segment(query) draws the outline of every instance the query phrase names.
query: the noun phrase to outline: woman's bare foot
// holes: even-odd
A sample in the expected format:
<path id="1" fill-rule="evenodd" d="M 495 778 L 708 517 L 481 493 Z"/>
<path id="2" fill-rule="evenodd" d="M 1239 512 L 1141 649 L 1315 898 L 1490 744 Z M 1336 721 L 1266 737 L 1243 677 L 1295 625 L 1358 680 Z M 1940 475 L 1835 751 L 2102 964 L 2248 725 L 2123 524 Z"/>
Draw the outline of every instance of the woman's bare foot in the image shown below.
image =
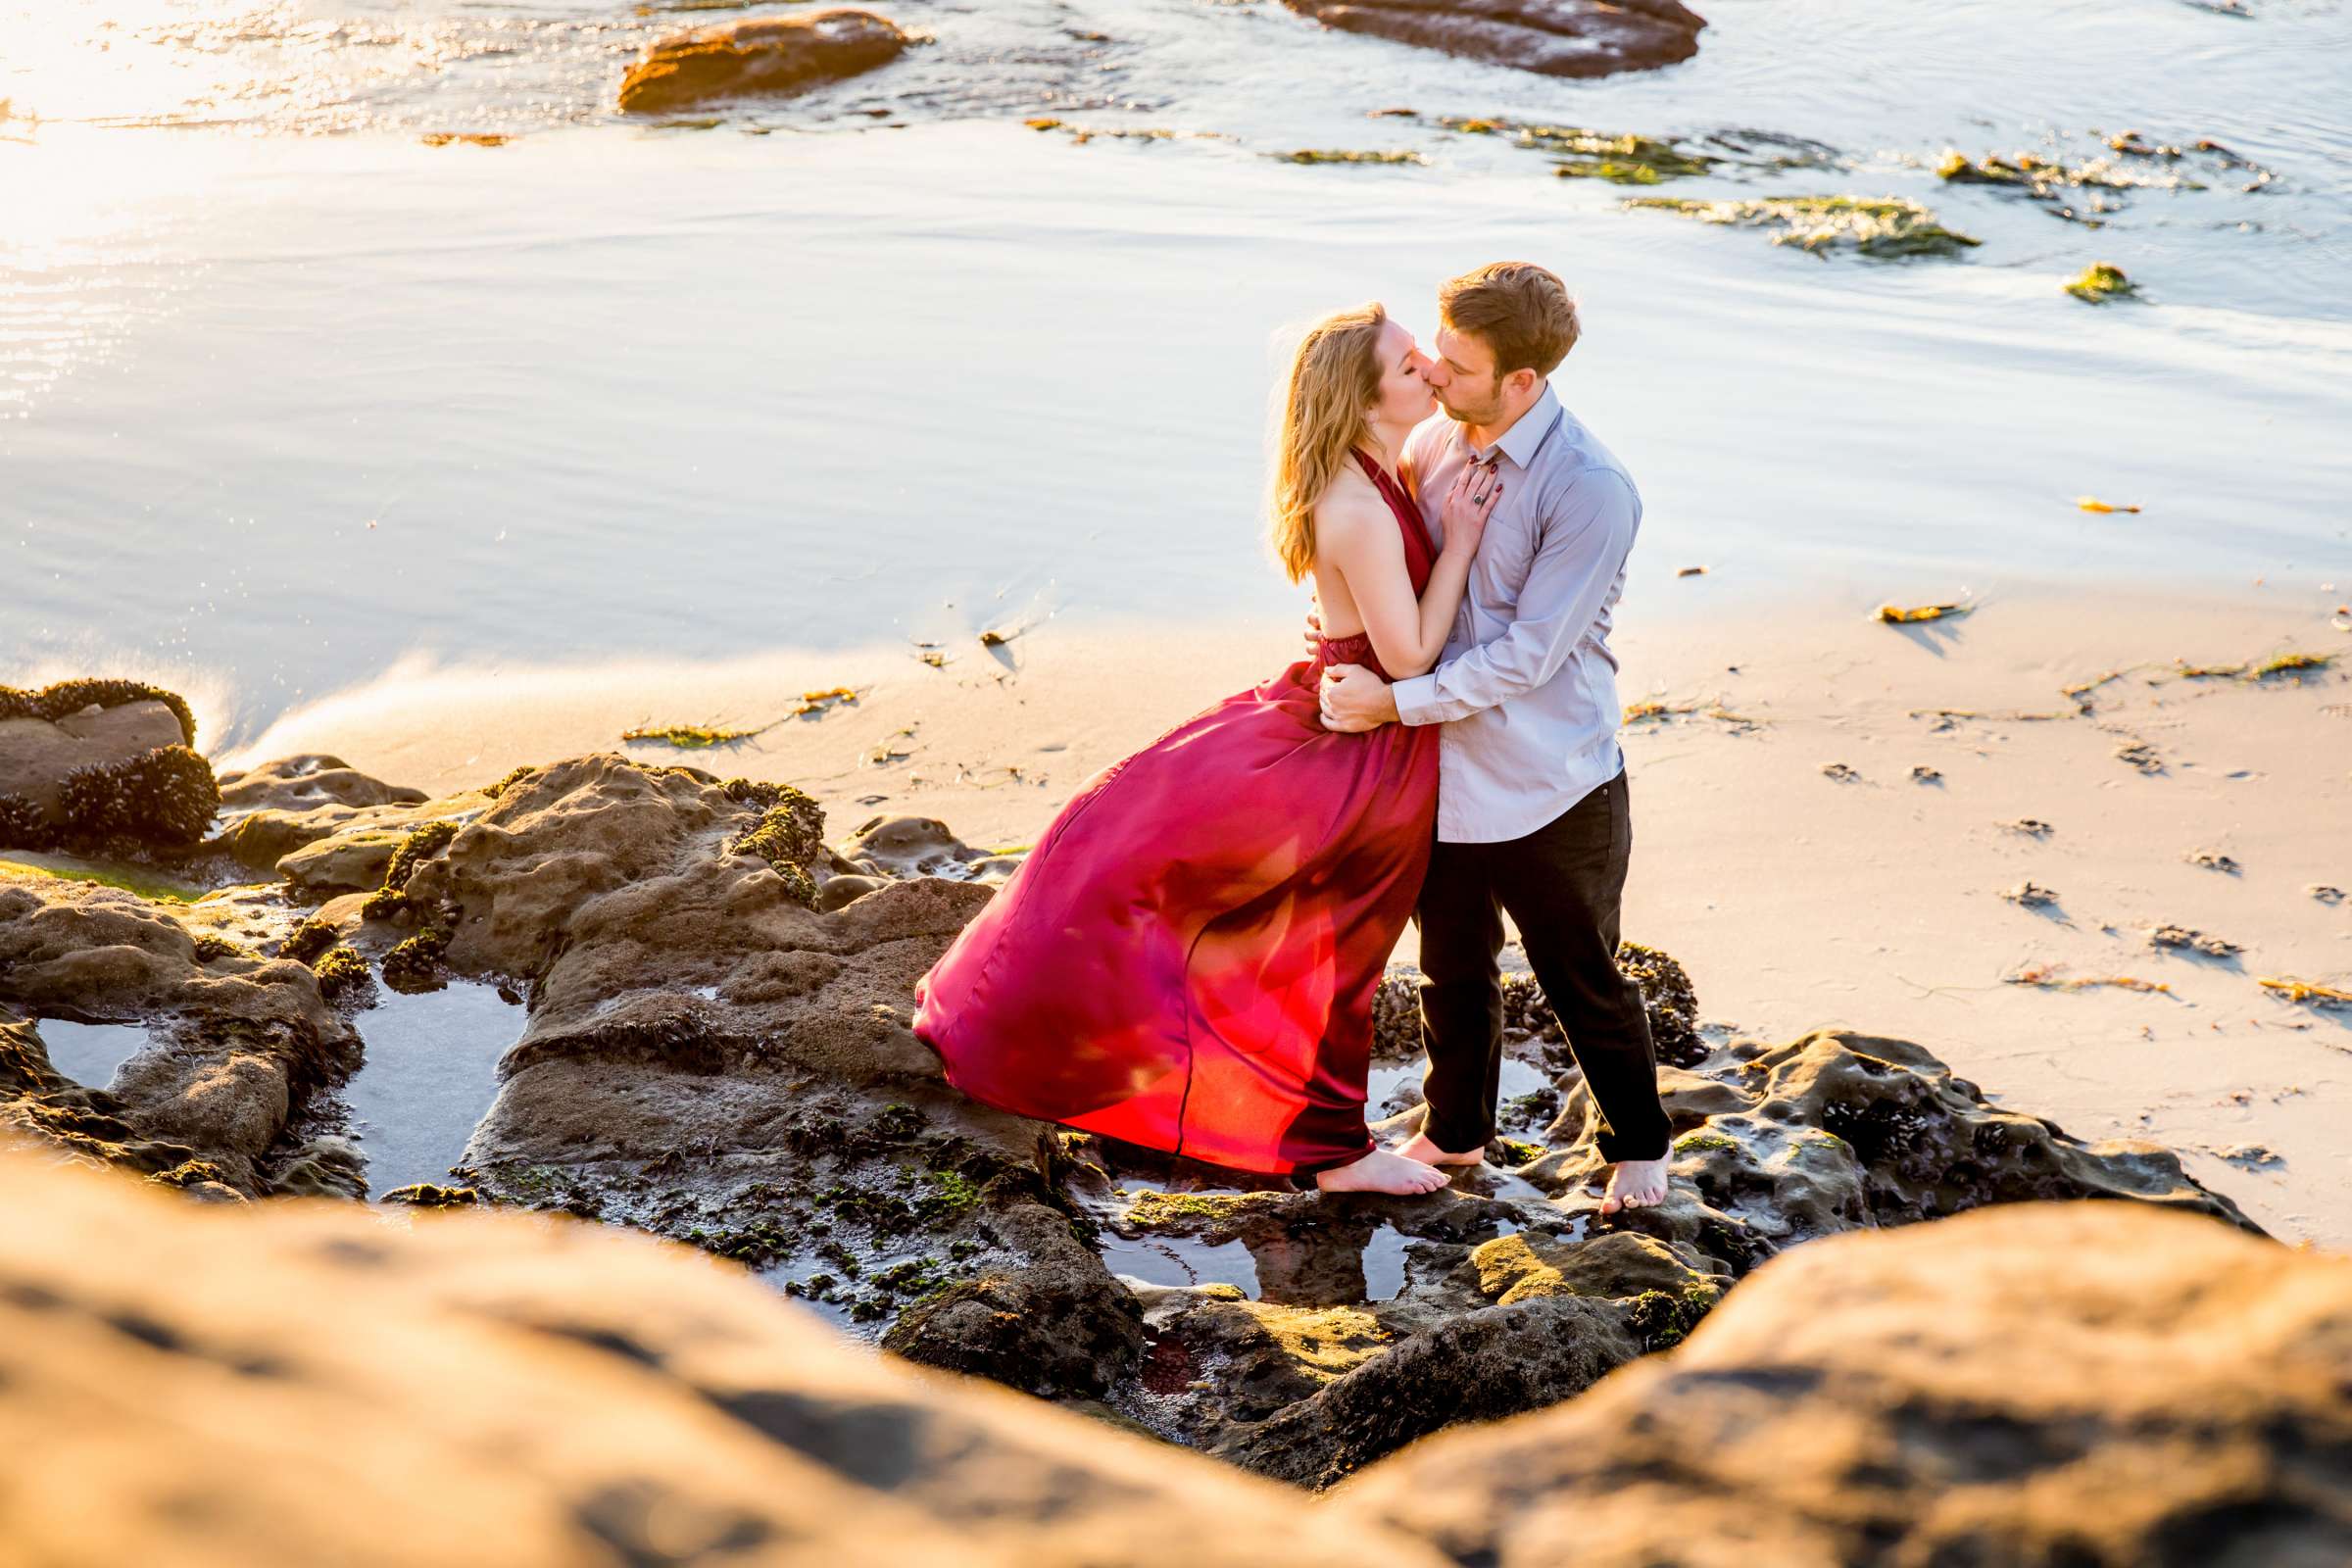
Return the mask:
<path id="1" fill-rule="evenodd" d="M 1325 1192 L 1373 1192 L 1408 1196 L 1428 1194 L 1448 1185 L 1446 1175 L 1424 1162 L 1377 1149 L 1352 1163 L 1316 1173 L 1316 1185 Z"/>
<path id="2" fill-rule="evenodd" d="M 1484 1147 L 1465 1152 L 1452 1152 L 1442 1150 L 1430 1140 L 1425 1132 L 1418 1132 L 1397 1148 L 1396 1154 L 1425 1164 L 1466 1166 L 1483 1164 L 1485 1159 Z"/>
<path id="3" fill-rule="evenodd" d="M 1667 1159 L 1662 1157 L 1652 1160 L 1620 1160 L 1613 1165 L 1600 1209 L 1605 1214 L 1624 1208 L 1650 1206 L 1663 1202 L 1667 1195 Z"/>

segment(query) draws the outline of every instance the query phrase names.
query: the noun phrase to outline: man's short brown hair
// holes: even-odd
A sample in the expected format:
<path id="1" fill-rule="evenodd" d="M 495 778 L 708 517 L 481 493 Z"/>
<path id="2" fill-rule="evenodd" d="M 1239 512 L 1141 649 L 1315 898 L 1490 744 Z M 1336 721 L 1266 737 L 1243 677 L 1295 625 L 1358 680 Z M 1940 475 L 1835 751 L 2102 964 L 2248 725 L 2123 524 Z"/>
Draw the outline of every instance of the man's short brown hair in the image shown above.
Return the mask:
<path id="1" fill-rule="evenodd" d="M 1580 336 L 1576 305 L 1560 278 L 1546 269 L 1525 262 L 1499 262 L 1452 278 L 1441 287 L 1439 299 L 1443 323 L 1458 331 L 1477 336 L 1494 353 L 1496 378 L 1524 368 L 1546 377 L 1564 360 Z"/>

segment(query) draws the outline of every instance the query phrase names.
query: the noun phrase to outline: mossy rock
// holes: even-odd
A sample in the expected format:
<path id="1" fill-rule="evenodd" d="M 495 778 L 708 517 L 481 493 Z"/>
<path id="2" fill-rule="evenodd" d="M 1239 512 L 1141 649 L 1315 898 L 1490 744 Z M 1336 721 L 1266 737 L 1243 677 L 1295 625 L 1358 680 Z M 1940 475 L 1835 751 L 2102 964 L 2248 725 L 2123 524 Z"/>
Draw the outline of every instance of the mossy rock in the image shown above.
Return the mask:
<path id="1" fill-rule="evenodd" d="M 416 994 L 443 989 L 448 984 L 442 961 L 451 938 L 450 933 L 437 927 L 427 927 L 397 945 L 385 956 L 382 963 L 382 977 L 385 984 L 396 992 Z"/>
<path id="2" fill-rule="evenodd" d="M 2111 264 L 2102 262 L 2093 264 L 2066 285 L 2066 292 L 2086 303 L 2099 304 L 2136 296 L 2137 288 L 2121 269 Z"/>
<path id="3" fill-rule="evenodd" d="M 385 873 L 384 888 L 390 890 L 405 890 L 416 867 L 446 848 L 459 832 L 461 824 L 454 821 L 442 820 L 425 824 L 412 831 L 395 852 Z"/>
<path id="4" fill-rule="evenodd" d="M 318 916 L 312 916 L 299 923 L 280 944 L 277 956 L 310 965 L 335 946 L 341 938 L 336 923 Z"/>
<path id="5" fill-rule="evenodd" d="M 366 961 L 356 951 L 347 946 L 337 946 L 319 956 L 312 965 L 322 996 L 337 1002 L 355 999 L 372 990 L 372 979 Z"/>
<path id="6" fill-rule="evenodd" d="M 61 838 L 127 842 L 163 848 L 185 847 L 202 839 L 220 809 L 220 792 L 208 760 L 185 746 L 167 746 L 121 762 L 80 767 L 67 774 L 61 786 L 61 803 L 66 821 Z"/>

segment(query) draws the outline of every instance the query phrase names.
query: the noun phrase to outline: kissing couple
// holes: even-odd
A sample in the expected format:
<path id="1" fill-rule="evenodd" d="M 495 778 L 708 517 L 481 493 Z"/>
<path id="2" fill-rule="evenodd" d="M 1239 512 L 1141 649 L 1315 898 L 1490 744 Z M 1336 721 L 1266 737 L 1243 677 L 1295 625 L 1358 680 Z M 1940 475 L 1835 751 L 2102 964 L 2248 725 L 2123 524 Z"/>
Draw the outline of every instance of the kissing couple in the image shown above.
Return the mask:
<path id="1" fill-rule="evenodd" d="M 1631 830 L 1609 627 L 1642 512 L 1625 468 L 1559 401 L 1548 380 L 1580 334 L 1576 305 L 1555 273 L 1528 263 L 1495 263 L 1444 284 L 1432 355 L 1377 304 L 1329 316 L 1309 328 L 1293 359 L 1270 476 L 1269 540 L 1292 582 L 1313 578 L 1307 660 L 1199 713 L 1085 783 L 1021 865 L 920 982 L 915 1026 L 957 1090 L 998 1108 L 1303 1187 L 1414 1195 L 1446 1185 L 1445 1167 L 1479 1165 L 1495 1131 L 1503 1013 L 1499 962 L 1507 911 L 1598 1107 L 1598 1150 L 1611 1166 L 1602 1211 L 1663 1201 L 1668 1135 L 1642 995 L 1615 964 Z M 1374 1140 L 1365 1118 L 1375 993 L 1408 918 L 1419 923 L 1425 1116 L 1394 1151 Z"/>

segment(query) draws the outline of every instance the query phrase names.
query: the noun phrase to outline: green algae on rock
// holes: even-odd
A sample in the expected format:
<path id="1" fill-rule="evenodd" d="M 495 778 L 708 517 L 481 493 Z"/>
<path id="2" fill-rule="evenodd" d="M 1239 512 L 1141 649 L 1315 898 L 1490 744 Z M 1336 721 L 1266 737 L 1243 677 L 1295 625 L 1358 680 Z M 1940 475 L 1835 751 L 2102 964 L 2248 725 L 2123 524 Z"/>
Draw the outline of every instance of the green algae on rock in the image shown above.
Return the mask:
<path id="1" fill-rule="evenodd" d="M 1424 154 L 1409 150 L 1365 151 L 1359 150 L 1307 148 L 1270 153 L 1266 156 L 1288 163 L 1305 165 L 1420 166 L 1429 162 Z"/>
<path id="2" fill-rule="evenodd" d="M 351 1001 L 372 993 L 372 978 L 365 959 L 349 946 L 336 946 L 321 954 L 312 966 L 317 977 L 321 995 L 333 1002 Z"/>
<path id="3" fill-rule="evenodd" d="M 428 926 L 394 946 L 381 961 L 383 982 L 394 991 L 410 994 L 440 990 L 448 983 L 443 961 L 451 939 L 450 933 L 440 928 Z"/>
<path id="4" fill-rule="evenodd" d="M 1904 198 L 1860 198 L 1844 196 L 1801 196 L 1720 200 L 1650 197 L 1626 199 L 1625 208 L 1671 212 L 1709 223 L 1775 228 L 1772 243 L 1796 246 L 1815 256 L 1841 247 L 1875 259 L 1955 255 L 1983 242 L 1943 225 L 1932 210 Z"/>
<path id="5" fill-rule="evenodd" d="M 1520 122 L 1506 119 L 1445 117 L 1436 122 L 1441 127 L 1463 134 L 1510 136 L 1515 146 L 1562 155 L 1554 167 L 1558 177 L 1595 177 L 1614 183 L 1650 185 L 1669 179 L 1706 173 L 1722 161 L 1710 155 L 1689 152 L 1669 140 L 1633 133 L 1615 133 L 1581 127 Z"/>
<path id="6" fill-rule="evenodd" d="M 818 891 L 809 866 L 823 849 L 824 814 L 820 806 L 806 793 L 789 786 L 773 786 L 775 803 L 768 807 L 757 824 L 727 844 L 728 854 L 753 855 L 766 861 L 786 883 L 796 903 L 811 906 L 816 903 Z"/>
<path id="7" fill-rule="evenodd" d="M 2066 292 L 2088 303 L 2097 304 L 2136 296 L 2137 288 L 2119 267 L 2102 262 L 2090 265 L 2077 277 L 2065 285 Z"/>

